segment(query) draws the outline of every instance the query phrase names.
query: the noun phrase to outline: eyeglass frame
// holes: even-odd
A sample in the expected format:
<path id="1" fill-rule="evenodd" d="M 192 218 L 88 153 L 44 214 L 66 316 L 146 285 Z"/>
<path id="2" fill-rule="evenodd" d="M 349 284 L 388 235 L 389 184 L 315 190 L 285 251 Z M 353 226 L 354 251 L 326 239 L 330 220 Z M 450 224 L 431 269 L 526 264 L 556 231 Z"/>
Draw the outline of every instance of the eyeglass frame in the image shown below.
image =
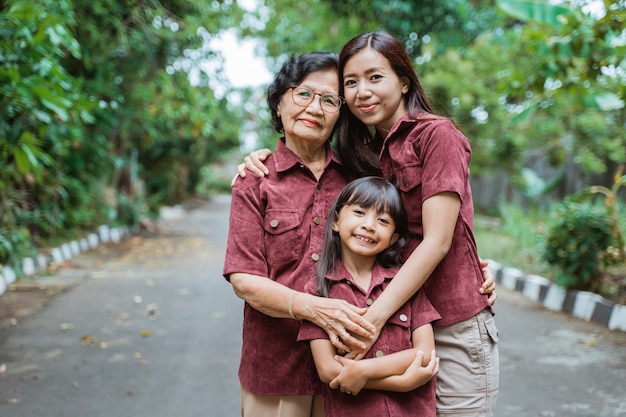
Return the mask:
<path id="1" fill-rule="evenodd" d="M 290 87 L 292 91 L 292 101 L 298 106 L 302 107 L 306 107 L 310 105 L 314 100 L 316 96 L 319 96 L 320 103 L 320 107 L 324 112 L 331 113 L 335 113 L 339 111 L 344 103 L 345 103 L 345 99 L 338 95 L 330 93 L 318 93 L 305 86 L 298 85 Z M 307 91 L 312 94 L 311 99 L 305 104 L 301 104 L 297 102 L 294 94 L 296 89 L 302 89 Z M 329 104 L 321 99 L 324 97 L 332 97 L 333 99 L 337 98 L 339 103 L 337 107 L 332 110 L 326 109 L 325 105 Z"/>

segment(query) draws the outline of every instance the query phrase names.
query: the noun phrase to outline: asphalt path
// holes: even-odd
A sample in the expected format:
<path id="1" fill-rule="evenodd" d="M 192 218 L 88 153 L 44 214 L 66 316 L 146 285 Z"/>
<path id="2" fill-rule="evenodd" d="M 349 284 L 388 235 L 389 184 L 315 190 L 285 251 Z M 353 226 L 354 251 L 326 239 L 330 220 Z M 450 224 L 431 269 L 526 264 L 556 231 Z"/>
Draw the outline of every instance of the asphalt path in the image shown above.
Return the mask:
<path id="1" fill-rule="evenodd" d="M 71 289 L 57 296 L 43 309 L 2 332 L 0 336 L 0 417 L 105 417 L 226 417 L 239 415 L 239 387 L 236 375 L 240 352 L 242 304 L 221 274 L 228 223 L 229 198 L 220 196 L 178 218 L 161 222 L 159 232 L 147 237 L 130 238 L 117 246 L 78 256 L 75 267 L 61 270 L 54 276 L 41 278 L 41 282 L 67 279 L 74 284 Z M 501 370 L 497 417 L 626 417 L 626 335 L 558 313 L 540 308 L 517 293 L 499 289 L 500 296 L 496 304 Z"/>

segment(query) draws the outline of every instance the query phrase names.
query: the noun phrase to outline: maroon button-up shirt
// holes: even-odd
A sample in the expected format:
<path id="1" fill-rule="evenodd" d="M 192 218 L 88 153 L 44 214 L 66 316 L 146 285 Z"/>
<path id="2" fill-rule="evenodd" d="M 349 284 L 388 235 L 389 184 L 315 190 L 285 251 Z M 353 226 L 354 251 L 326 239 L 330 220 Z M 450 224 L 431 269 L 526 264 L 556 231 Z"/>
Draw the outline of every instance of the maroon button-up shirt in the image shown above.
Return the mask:
<path id="1" fill-rule="evenodd" d="M 392 416 L 396 417 L 409 416 L 432 417 L 436 416 L 436 399 L 435 395 L 436 377 L 433 377 L 429 382 L 413 391 L 402 393 L 374 390 L 363 390 L 356 396 L 348 395 L 324 385 L 322 392 L 326 417 L 335 417 Z M 421 290 L 390 317 L 382 329 L 379 337 L 364 358 L 372 358 L 382 354 L 385 355 L 412 348 L 412 332 L 423 325 L 437 320 L 441 317 Z M 370 288 L 366 291 L 359 287 L 345 268 L 341 264 L 326 277 L 332 281 L 329 290 L 329 297 L 342 299 L 360 307 L 367 307 L 378 298 L 397 272 L 399 268 L 384 268 L 378 264 L 374 266 Z M 328 339 L 326 332 L 322 329 L 309 322 L 303 321 L 300 330 L 298 340 Z M 314 281 L 307 285 L 307 292 L 315 293 Z"/>
<path id="2" fill-rule="evenodd" d="M 434 325 L 444 326 L 466 320 L 489 306 L 488 297 L 477 292 L 484 280 L 473 232 L 474 209 L 469 180 L 469 166 L 471 155 L 469 140 L 447 119 L 412 121 L 407 114 L 396 123 L 384 141 L 380 156 L 381 169 L 385 177 L 398 185 L 409 217 L 409 228 L 413 235 L 407 257 L 421 241 L 423 236 L 422 217 L 422 204 L 426 199 L 443 192 L 454 192 L 461 198 L 461 206 L 450 249 L 423 286 L 425 293 L 443 318 Z"/>
<path id="3" fill-rule="evenodd" d="M 349 179 L 329 145 L 325 169 L 319 181 L 294 153 L 285 146 L 283 140 L 279 140 L 275 152 L 265 161 L 270 173 L 265 177 L 250 175 L 243 179 L 239 178 L 233 188 L 230 216 L 230 226 L 223 273 L 226 278 L 233 273 L 247 273 L 267 277 L 295 290 L 302 291 L 306 283 L 314 274 L 316 264 L 322 245 L 327 215 L 334 200 Z M 248 391 L 261 395 L 306 395 L 319 393 L 320 385 L 309 348 L 306 344 L 296 342 L 300 322 L 295 320 L 272 318 L 256 310 L 246 303 L 244 309 L 242 353 L 239 370 L 240 383 Z"/>

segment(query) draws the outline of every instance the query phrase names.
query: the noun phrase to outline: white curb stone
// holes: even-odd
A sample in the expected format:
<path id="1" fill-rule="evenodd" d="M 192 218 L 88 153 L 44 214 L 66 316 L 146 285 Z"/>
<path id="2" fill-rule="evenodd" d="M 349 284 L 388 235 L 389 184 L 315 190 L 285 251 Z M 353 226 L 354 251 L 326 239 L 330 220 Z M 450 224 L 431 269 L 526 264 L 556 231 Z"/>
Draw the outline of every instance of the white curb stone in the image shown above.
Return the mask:
<path id="1" fill-rule="evenodd" d="M 541 287 L 547 287 L 550 285 L 550 281 L 543 277 L 535 275 L 528 275 L 524 283 L 523 291 L 523 295 L 527 297 L 536 302 L 540 302 Z"/>
<path id="2" fill-rule="evenodd" d="M 502 286 L 510 290 L 515 290 L 516 288 L 517 279 L 522 277 L 525 275 L 520 270 L 513 268 L 504 268 L 502 276 Z"/>
<path id="3" fill-rule="evenodd" d="M 610 330 L 617 330 L 626 331 L 626 305 L 614 305 L 609 321 L 608 326 Z"/>
<path id="4" fill-rule="evenodd" d="M 552 284 L 548 289 L 546 296 L 544 300 L 543 305 L 547 308 L 554 311 L 561 311 L 564 302 L 567 294 L 567 290 L 554 284 Z"/>

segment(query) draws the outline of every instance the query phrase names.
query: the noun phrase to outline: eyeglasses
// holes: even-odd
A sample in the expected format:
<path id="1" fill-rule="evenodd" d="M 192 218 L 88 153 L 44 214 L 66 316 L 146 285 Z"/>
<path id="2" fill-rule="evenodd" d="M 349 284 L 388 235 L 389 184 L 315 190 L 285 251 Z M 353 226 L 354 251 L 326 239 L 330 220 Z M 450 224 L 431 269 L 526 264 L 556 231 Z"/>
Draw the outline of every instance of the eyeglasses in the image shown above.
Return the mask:
<path id="1" fill-rule="evenodd" d="M 343 99 L 337 95 L 328 93 L 324 94 L 316 93 L 306 87 L 298 86 L 296 87 L 292 87 L 292 96 L 294 103 L 300 106 L 305 107 L 312 103 L 316 95 L 320 95 L 320 105 L 323 110 L 330 113 L 339 111 L 343 103 Z"/>

